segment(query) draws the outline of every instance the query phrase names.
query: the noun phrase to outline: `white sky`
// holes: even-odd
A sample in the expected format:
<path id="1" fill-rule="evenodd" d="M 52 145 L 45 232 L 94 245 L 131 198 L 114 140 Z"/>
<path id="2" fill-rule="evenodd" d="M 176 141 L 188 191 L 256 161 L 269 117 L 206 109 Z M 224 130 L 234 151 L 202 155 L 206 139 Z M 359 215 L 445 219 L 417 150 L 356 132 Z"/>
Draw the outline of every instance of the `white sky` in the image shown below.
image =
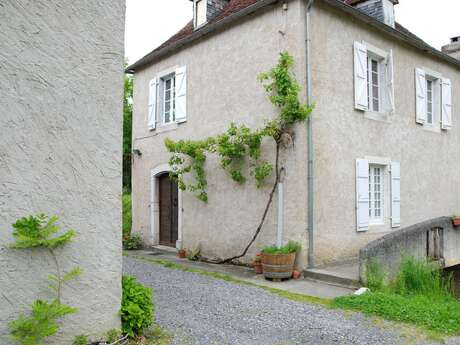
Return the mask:
<path id="1" fill-rule="evenodd" d="M 192 2 L 188 0 L 127 0 L 125 43 L 125 55 L 131 64 L 148 53 L 178 31 L 192 18 Z M 436 48 L 440 49 L 442 45 L 449 43 L 451 37 L 460 36 L 460 0 L 399 0 L 400 4 L 396 6 L 396 20 L 417 35 Z"/>

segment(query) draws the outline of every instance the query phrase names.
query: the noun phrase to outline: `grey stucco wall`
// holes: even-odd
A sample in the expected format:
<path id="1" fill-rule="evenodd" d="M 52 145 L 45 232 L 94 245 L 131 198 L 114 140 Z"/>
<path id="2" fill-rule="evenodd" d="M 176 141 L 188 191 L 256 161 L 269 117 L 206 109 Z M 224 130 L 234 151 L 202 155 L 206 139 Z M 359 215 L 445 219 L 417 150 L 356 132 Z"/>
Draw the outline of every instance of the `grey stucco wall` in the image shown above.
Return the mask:
<path id="1" fill-rule="evenodd" d="M 69 344 L 76 334 L 86 334 L 95 338 L 110 329 L 120 327 L 119 310 L 121 295 L 121 133 L 124 14 L 124 0 L 76 1 L 58 1 L 18 0 L 0 2 L 0 230 L 0 345 L 10 344 L 7 323 L 29 309 L 29 305 L 37 298 L 48 299 L 53 298 L 47 288 L 46 276 L 53 267 L 52 259 L 42 250 L 10 250 L 7 245 L 13 241 L 11 224 L 19 217 L 42 212 L 51 215 L 59 215 L 62 228 L 74 228 L 79 234 L 75 241 L 59 251 L 59 259 L 65 271 L 76 265 L 84 268 L 84 274 L 63 289 L 63 302 L 78 308 L 79 312 L 64 319 L 58 335 L 47 340 L 47 344 Z"/>
<path id="2" fill-rule="evenodd" d="M 460 70 L 453 66 L 402 43 L 325 4 L 318 2 L 312 12 L 312 56 L 313 98 L 317 105 L 313 117 L 316 174 L 315 179 L 316 200 L 315 213 L 316 235 L 316 254 L 320 264 L 356 257 L 360 248 L 370 241 L 396 229 L 391 229 L 390 222 L 388 175 L 385 181 L 385 225 L 372 227 L 366 232 L 360 233 L 356 231 L 355 159 L 371 156 L 388 158 L 401 163 L 401 228 L 433 218 L 452 215 L 460 206 L 460 121 Z M 367 118 L 363 112 L 354 109 L 353 63 L 353 42 L 363 40 L 385 51 L 393 50 L 395 85 L 395 114 L 391 116 L 389 122 L 381 122 Z M 415 80 L 414 71 L 416 67 L 425 67 L 438 72 L 452 80 L 453 90 L 453 129 L 448 131 L 431 131 L 415 123 Z"/>
<path id="3" fill-rule="evenodd" d="M 158 244 L 158 223 L 153 234 L 151 228 L 151 207 L 158 212 L 158 202 L 154 200 L 150 208 L 151 179 L 150 170 L 168 162 L 169 156 L 163 144 L 165 138 L 180 139 L 199 139 L 218 134 L 226 130 L 231 122 L 242 123 L 254 128 L 261 127 L 264 121 L 276 115 L 276 110 L 268 100 L 263 88 L 257 80 L 258 74 L 268 70 L 276 64 L 281 51 L 287 50 L 295 57 L 296 63 L 295 71 L 300 83 L 305 86 L 302 1 L 290 1 L 288 11 L 283 11 L 281 5 L 271 6 L 261 13 L 240 21 L 217 35 L 208 36 L 191 46 L 136 73 L 134 81 L 134 94 L 133 147 L 142 150 L 142 156 L 134 158 L 133 171 L 133 231 L 142 234 L 146 245 Z M 205 256 L 227 257 L 239 253 L 249 241 L 257 227 L 268 197 L 269 187 L 257 190 L 251 177 L 243 187 L 235 184 L 219 166 L 218 160 L 211 156 L 206 164 L 208 182 L 209 204 L 204 204 L 188 192 L 182 194 L 182 223 L 183 247 L 190 249 L 200 245 Z M 167 129 L 148 130 L 147 123 L 148 90 L 149 80 L 165 69 L 182 65 L 187 65 L 188 111 L 187 122 Z M 285 154 L 286 178 L 285 216 L 286 238 L 300 241 L 303 246 L 300 262 L 301 267 L 305 265 L 306 241 L 306 184 L 298 181 L 306 181 L 306 142 L 305 125 L 300 125 L 296 130 L 295 146 Z M 260 237 L 249 253 L 246 260 L 264 245 L 276 243 L 276 202 L 274 202 Z M 274 157 L 270 142 L 265 142 L 264 150 L 272 161 Z"/>

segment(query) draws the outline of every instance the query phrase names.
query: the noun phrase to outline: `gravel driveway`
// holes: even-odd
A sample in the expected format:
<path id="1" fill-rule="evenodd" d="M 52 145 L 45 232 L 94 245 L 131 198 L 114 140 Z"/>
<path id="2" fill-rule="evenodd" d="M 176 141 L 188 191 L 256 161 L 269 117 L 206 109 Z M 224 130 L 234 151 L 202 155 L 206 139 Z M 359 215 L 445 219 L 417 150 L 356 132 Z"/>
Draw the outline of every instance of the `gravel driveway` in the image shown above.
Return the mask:
<path id="1" fill-rule="evenodd" d="M 321 306 L 295 302 L 272 294 L 256 287 L 235 284 L 188 272 L 166 268 L 162 266 L 124 257 L 124 272 L 135 276 L 144 284 L 153 288 L 155 292 L 156 320 L 161 327 L 175 334 L 173 344 L 182 345 L 308 345 L 351 344 L 349 345 L 422 344 L 402 336 L 389 324 L 379 325 L 360 314 L 329 310 Z"/>

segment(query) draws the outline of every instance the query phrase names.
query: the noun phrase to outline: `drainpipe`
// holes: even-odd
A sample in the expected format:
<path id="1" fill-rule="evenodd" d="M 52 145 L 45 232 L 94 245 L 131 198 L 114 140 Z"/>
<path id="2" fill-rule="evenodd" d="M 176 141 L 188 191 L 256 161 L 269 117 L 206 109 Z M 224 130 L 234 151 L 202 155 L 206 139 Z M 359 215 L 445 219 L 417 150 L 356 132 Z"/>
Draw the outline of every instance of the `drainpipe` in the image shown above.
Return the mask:
<path id="1" fill-rule="evenodd" d="M 315 266 L 314 245 L 314 188 L 314 165 L 313 167 L 314 157 L 312 121 L 310 116 L 307 121 L 307 151 L 308 167 L 307 171 L 308 175 L 308 198 L 307 202 L 308 214 L 308 267 L 311 268 Z M 306 0 L 306 13 L 305 17 L 306 39 L 305 43 L 306 53 L 306 70 L 307 102 L 308 106 L 312 104 L 312 92 L 311 69 L 311 38 L 310 27 L 311 17 L 310 19 L 311 10 L 314 0 Z"/>

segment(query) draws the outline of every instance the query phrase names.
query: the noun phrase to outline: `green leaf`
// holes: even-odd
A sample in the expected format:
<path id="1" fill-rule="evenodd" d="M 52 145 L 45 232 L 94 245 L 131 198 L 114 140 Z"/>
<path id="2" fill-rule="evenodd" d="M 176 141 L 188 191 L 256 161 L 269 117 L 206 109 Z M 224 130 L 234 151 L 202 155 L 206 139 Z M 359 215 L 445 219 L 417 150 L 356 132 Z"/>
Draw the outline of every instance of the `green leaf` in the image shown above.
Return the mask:
<path id="1" fill-rule="evenodd" d="M 83 269 L 80 267 L 75 267 L 70 271 L 64 274 L 62 281 L 64 282 L 68 282 L 68 281 L 73 279 L 79 276 L 83 273 Z"/>

